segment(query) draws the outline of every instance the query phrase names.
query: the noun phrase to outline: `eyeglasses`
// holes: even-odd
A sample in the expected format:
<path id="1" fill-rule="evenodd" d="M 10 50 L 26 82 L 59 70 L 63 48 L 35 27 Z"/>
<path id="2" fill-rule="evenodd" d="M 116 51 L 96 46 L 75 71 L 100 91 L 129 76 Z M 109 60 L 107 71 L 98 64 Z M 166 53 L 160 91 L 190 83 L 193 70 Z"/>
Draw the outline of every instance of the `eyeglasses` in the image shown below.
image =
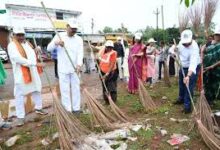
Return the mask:
<path id="1" fill-rule="evenodd" d="M 24 34 L 16 34 L 16 36 L 20 36 L 18 37 L 24 36 Z"/>
<path id="2" fill-rule="evenodd" d="M 183 47 L 188 47 L 193 43 L 185 43 L 181 45 L 185 46 Z"/>

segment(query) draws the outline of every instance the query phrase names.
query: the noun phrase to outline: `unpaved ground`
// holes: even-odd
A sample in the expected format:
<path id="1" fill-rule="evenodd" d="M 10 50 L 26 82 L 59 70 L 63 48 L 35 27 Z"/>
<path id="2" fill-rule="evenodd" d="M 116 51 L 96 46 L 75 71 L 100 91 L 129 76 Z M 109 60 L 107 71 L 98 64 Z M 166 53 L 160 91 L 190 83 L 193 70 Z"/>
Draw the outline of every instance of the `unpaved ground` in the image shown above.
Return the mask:
<path id="1" fill-rule="evenodd" d="M 190 121 L 184 122 L 172 122 L 169 118 L 184 119 L 191 119 L 190 115 L 186 115 L 181 113 L 182 106 L 175 106 L 171 104 L 177 96 L 177 83 L 175 77 L 172 81 L 172 87 L 170 88 L 165 87 L 163 83 L 157 83 L 155 87 L 152 89 L 147 88 L 151 96 L 158 106 L 157 110 L 153 112 L 146 112 L 140 103 L 137 95 L 131 95 L 127 93 L 126 89 L 126 85 L 124 82 L 118 81 L 118 100 L 117 105 L 133 120 L 142 122 L 148 119 L 152 119 L 149 122 L 152 126 L 150 131 L 141 130 L 136 133 L 132 133 L 132 136 L 137 137 L 137 141 L 133 142 L 127 142 L 129 150 L 144 150 L 148 149 L 155 150 L 171 150 L 175 148 L 166 142 L 173 133 L 179 133 L 190 136 L 190 140 L 180 145 L 178 148 L 184 150 L 188 149 L 193 150 L 204 150 L 208 149 L 204 143 L 196 128 L 189 132 L 190 125 Z M 49 150 L 53 150 L 60 147 L 59 146 L 58 140 L 54 141 L 53 143 L 46 147 L 41 144 L 41 140 L 49 135 L 51 135 L 56 132 L 56 129 L 54 119 L 52 115 L 44 116 L 37 116 L 33 113 L 27 117 L 34 118 L 31 123 L 30 121 L 22 127 L 16 127 L 9 131 L 0 131 L 0 144 L 3 149 L 26 150 L 30 149 L 37 150 L 45 149 Z M 82 79 L 89 91 L 94 96 L 99 99 L 101 98 L 101 88 L 97 73 L 93 72 L 91 75 L 83 74 Z M 4 145 L 4 141 L 10 137 L 19 134 L 22 138 L 11 148 L 6 148 Z M 87 116 L 82 114 L 79 118 L 89 129 L 96 132 L 100 132 L 100 130 L 93 129 Z M 168 131 L 168 135 L 164 137 L 161 136 L 159 131 L 156 128 L 156 126 L 162 127 Z M 166 96 L 168 98 L 165 100 L 161 100 L 162 96 Z M 49 108 L 48 111 L 52 113 L 53 108 Z"/>

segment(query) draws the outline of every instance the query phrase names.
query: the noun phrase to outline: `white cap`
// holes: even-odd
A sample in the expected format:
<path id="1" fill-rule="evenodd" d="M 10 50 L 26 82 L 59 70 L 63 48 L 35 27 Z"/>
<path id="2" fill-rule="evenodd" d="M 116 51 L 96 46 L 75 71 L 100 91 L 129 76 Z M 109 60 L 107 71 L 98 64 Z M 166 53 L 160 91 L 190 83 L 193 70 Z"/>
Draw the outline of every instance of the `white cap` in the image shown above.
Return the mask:
<path id="1" fill-rule="evenodd" d="M 216 29 L 214 33 L 216 35 L 220 35 L 220 27 Z"/>
<path id="2" fill-rule="evenodd" d="M 16 34 L 25 34 L 25 31 L 23 27 L 14 27 L 13 29 L 13 33 Z"/>
<path id="3" fill-rule="evenodd" d="M 109 40 L 107 40 L 105 44 L 105 47 L 114 47 L 114 45 L 113 41 Z"/>
<path id="4" fill-rule="evenodd" d="M 121 37 L 117 37 L 117 41 L 122 40 L 122 38 Z"/>
<path id="5" fill-rule="evenodd" d="M 184 30 L 181 34 L 181 39 L 180 43 L 184 44 L 189 43 L 192 41 L 193 35 L 192 31 L 188 29 L 186 30 Z"/>
<path id="6" fill-rule="evenodd" d="M 158 42 L 154 40 L 154 38 L 150 38 L 148 41 L 148 43 L 155 43 Z"/>
<path id="7" fill-rule="evenodd" d="M 72 19 L 68 20 L 67 24 L 72 28 L 78 28 L 78 24 L 76 20 L 75 19 Z"/>
<path id="8" fill-rule="evenodd" d="M 139 32 L 135 34 L 135 39 L 137 40 L 141 40 L 142 36 L 142 33 Z"/>

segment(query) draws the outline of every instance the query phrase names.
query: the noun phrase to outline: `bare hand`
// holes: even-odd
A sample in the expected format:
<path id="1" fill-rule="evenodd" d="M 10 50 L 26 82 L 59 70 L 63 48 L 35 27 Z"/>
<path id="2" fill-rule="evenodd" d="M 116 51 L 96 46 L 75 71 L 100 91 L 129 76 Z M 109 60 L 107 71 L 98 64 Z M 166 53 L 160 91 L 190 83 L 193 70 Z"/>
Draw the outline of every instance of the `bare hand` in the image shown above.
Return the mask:
<path id="1" fill-rule="evenodd" d="M 76 72 L 78 75 L 81 71 L 81 67 L 82 66 L 78 65 L 76 67 Z"/>
<path id="2" fill-rule="evenodd" d="M 38 45 L 35 49 L 35 52 L 42 53 L 41 47 L 39 46 Z"/>
<path id="3" fill-rule="evenodd" d="M 36 66 L 39 67 L 44 67 L 46 65 L 42 63 L 37 63 Z"/>
<path id="4" fill-rule="evenodd" d="M 190 80 L 189 76 L 186 76 L 183 81 L 186 86 L 190 85 L 189 84 L 189 80 Z"/>
<path id="5" fill-rule="evenodd" d="M 215 67 L 212 65 L 203 69 L 205 70 L 203 71 L 204 73 L 208 71 L 209 70 L 213 69 Z"/>
<path id="6" fill-rule="evenodd" d="M 64 41 L 58 40 L 59 41 L 55 41 L 55 45 L 58 45 L 56 46 L 60 45 L 62 48 L 64 45 Z"/>

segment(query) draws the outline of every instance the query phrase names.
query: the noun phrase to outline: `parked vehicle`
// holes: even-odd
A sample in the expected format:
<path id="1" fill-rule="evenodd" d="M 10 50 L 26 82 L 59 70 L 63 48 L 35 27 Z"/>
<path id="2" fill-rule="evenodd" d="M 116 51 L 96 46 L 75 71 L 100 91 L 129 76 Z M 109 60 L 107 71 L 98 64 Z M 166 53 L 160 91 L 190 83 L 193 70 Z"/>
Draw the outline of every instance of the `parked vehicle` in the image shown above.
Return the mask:
<path id="1" fill-rule="evenodd" d="M 9 59 L 7 54 L 5 50 L 0 46 L 0 58 L 2 62 L 8 62 L 8 58 Z"/>

